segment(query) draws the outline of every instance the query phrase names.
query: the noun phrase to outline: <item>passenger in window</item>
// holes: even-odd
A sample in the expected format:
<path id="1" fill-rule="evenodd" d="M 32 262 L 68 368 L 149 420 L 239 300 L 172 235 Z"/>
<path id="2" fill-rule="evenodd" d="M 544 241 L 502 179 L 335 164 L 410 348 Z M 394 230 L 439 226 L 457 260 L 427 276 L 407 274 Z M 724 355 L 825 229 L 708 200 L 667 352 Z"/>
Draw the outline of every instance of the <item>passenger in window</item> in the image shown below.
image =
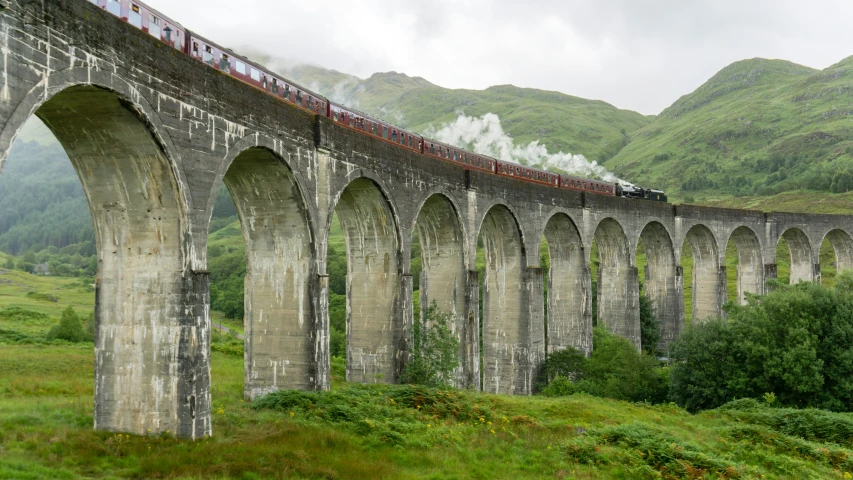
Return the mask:
<path id="1" fill-rule="evenodd" d="M 277 80 L 278 79 L 273 78 L 272 83 L 272 92 L 274 95 L 278 95 L 279 93 L 279 86 Z"/>
<path id="2" fill-rule="evenodd" d="M 394 130 L 392 132 L 392 141 L 396 142 L 397 140 L 397 132 L 398 131 Z"/>
<path id="3" fill-rule="evenodd" d="M 192 51 L 193 51 L 193 55 L 197 57 L 199 56 L 199 47 L 197 42 L 193 42 L 193 46 Z"/>
<path id="4" fill-rule="evenodd" d="M 228 73 L 230 74 L 231 68 L 231 67 L 228 54 L 222 54 L 220 60 L 220 68 L 223 72 Z"/>
<path id="5" fill-rule="evenodd" d="M 266 90 L 267 88 L 267 78 L 265 74 L 264 74 L 262 78 L 262 84 L 264 89 Z"/>
<path id="6" fill-rule="evenodd" d="M 289 100 L 290 100 L 290 96 L 291 94 L 290 90 L 290 86 L 287 84 L 285 84 L 283 97 Z"/>

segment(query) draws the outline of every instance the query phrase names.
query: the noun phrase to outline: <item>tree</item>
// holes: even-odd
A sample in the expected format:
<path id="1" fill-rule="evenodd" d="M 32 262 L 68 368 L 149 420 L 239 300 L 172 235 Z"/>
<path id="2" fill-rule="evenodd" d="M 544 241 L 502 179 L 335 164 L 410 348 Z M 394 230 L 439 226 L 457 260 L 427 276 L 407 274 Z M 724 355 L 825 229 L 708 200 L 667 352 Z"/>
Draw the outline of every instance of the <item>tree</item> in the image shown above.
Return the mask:
<path id="1" fill-rule="evenodd" d="M 806 283 L 790 286 L 779 286 L 765 296 L 750 296 L 746 306 L 727 305 L 728 320 L 717 320 L 690 328 L 675 342 L 672 351 L 671 399 L 691 411 L 717 407 L 729 401 L 740 398 L 760 398 L 767 393 L 772 393 L 782 405 L 804 408 L 811 407 L 842 411 L 853 410 L 850 400 L 853 396 L 853 357 L 850 346 L 853 341 L 853 296 L 850 292 L 853 278 L 850 273 L 842 273 L 835 289 Z"/>
<path id="2" fill-rule="evenodd" d="M 658 345 L 661 336 L 660 331 L 660 320 L 656 317 L 651 300 L 644 292 L 639 298 L 641 338 L 641 348 L 644 353 L 655 356 L 659 354 Z"/>
<path id="3" fill-rule="evenodd" d="M 77 342 L 92 341 L 92 338 L 88 336 L 81 323 L 80 319 L 74 310 L 72 306 L 68 306 L 62 313 L 59 324 L 51 328 L 48 334 L 48 339 L 54 339 L 65 340 L 71 342 Z"/>
<path id="4" fill-rule="evenodd" d="M 459 341 L 451 328 L 453 318 L 452 314 L 441 312 L 434 301 L 424 313 L 424 322 L 416 320 L 414 326 L 414 348 L 413 357 L 404 370 L 402 376 L 403 383 L 418 384 L 437 386 L 447 386 L 452 384 L 454 372 L 459 365 Z"/>

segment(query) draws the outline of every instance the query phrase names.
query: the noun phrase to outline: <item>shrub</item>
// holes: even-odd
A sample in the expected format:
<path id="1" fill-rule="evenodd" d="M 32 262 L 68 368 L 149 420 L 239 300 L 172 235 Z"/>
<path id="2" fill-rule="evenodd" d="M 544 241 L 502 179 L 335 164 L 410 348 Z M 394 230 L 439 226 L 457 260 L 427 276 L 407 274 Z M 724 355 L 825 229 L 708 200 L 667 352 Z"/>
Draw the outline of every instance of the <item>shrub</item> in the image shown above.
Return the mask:
<path id="1" fill-rule="evenodd" d="M 668 371 L 659 367 L 659 362 L 654 358 L 637 351 L 633 344 L 626 339 L 609 333 L 603 328 L 598 327 L 593 330 L 593 352 L 587 360 L 578 350 L 569 349 L 553 353 L 546 359 L 539 382 L 542 394 L 555 396 L 568 395 L 578 392 L 599 396 L 632 401 L 662 402 L 667 398 L 668 378 Z"/>
<path id="2" fill-rule="evenodd" d="M 849 347 L 853 339 L 853 295 L 848 288 L 853 282 L 853 276 L 846 272 L 840 275 L 835 290 L 807 282 L 792 286 L 777 286 L 775 290 L 763 296 L 750 296 L 746 306 L 726 305 L 729 320 L 718 320 L 694 326 L 682 334 L 672 347 L 672 382 L 670 394 L 673 401 L 692 411 L 717 407 L 737 398 L 761 398 L 771 392 L 782 406 L 822 408 L 837 411 L 850 411 L 853 407 L 849 400 L 853 395 L 853 351 Z"/>
<path id="3" fill-rule="evenodd" d="M 416 319 L 414 326 L 414 350 L 412 359 L 405 367 L 401 377 L 403 383 L 439 386 L 450 385 L 453 380 L 453 373 L 459 365 L 459 340 L 452 330 L 451 325 L 453 318 L 451 314 L 440 312 L 434 301 L 424 313 L 424 319 L 423 324 Z"/>
<path id="4" fill-rule="evenodd" d="M 81 323 L 80 319 L 74 310 L 72 306 L 68 306 L 62 313 L 59 324 L 53 327 L 48 333 L 47 338 L 51 340 L 57 339 L 72 342 L 76 342 L 93 341 L 93 338 L 89 336 Z"/>

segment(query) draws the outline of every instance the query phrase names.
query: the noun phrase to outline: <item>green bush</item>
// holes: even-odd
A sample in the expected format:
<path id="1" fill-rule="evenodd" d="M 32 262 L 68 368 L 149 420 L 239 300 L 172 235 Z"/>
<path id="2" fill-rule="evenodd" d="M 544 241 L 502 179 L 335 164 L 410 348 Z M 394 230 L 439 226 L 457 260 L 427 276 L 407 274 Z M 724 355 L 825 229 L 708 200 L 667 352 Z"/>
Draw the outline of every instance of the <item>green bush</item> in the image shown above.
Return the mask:
<path id="1" fill-rule="evenodd" d="M 659 362 L 653 357 L 638 352 L 632 343 L 626 339 L 609 333 L 603 328 L 598 327 L 593 330 L 593 351 L 588 359 L 576 350 L 570 349 L 550 354 L 543 367 L 543 374 L 540 378 L 541 393 L 554 396 L 567 395 L 579 392 L 583 392 L 591 395 L 638 402 L 643 401 L 655 403 L 663 402 L 667 398 L 668 380 L 668 371 L 659 367 Z"/>
<path id="2" fill-rule="evenodd" d="M 727 305 L 728 320 L 718 320 L 694 326 L 682 334 L 672 347 L 672 380 L 670 395 L 673 401 L 691 411 L 714 408 L 737 398 L 760 398 L 771 392 L 782 406 L 822 408 L 837 411 L 850 411 L 853 407 L 850 401 L 853 395 L 853 350 L 849 347 L 853 342 L 853 275 L 845 271 L 839 276 L 835 290 L 807 282 L 792 286 L 779 286 L 765 296 L 750 296 L 746 306 Z"/>
<path id="3" fill-rule="evenodd" d="M 454 371 L 459 365 L 459 340 L 452 330 L 451 325 L 453 318 L 451 314 L 440 312 L 434 301 L 424 313 L 424 321 L 416 320 L 414 326 L 414 348 L 413 357 L 405 367 L 401 377 L 403 383 L 437 386 L 444 386 L 452 384 Z"/>
<path id="4" fill-rule="evenodd" d="M 93 337 L 84 329 L 79 317 L 74 310 L 72 306 L 68 306 L 62 313 L 59 324 L 51 328 L 46 337 L 50 340 L 64 340 L 70 342 L 78 342 L 93 341 Z"/>

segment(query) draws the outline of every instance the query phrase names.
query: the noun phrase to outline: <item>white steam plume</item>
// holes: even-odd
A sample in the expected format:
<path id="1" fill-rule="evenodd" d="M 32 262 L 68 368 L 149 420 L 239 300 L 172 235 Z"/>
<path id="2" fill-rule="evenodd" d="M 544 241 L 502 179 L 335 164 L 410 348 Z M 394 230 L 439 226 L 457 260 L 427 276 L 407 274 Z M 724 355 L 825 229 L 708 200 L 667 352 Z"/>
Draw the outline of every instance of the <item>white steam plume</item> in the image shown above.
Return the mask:
<path id="1" fill-rule="evenodd" d="M 560 152 L 552 154 L 548 152 L 547 147 L 537 140 L 525 145 L 515 145 L 513 139 L 504 132 L 497 114 L 488 113 L 479 118 L 460 114 L 455 121 L 444 125 L 440 129 L 427 131 L 425 136 L 462 148 L 468 148 L 478 153 L 499 159 L 546 169 L 558 169 L 567 173 L 587 177 L 596 177 L 608 182 L 621 181 L 615 175 L 604 167 L 580 154 L 575 154 Z"/>

